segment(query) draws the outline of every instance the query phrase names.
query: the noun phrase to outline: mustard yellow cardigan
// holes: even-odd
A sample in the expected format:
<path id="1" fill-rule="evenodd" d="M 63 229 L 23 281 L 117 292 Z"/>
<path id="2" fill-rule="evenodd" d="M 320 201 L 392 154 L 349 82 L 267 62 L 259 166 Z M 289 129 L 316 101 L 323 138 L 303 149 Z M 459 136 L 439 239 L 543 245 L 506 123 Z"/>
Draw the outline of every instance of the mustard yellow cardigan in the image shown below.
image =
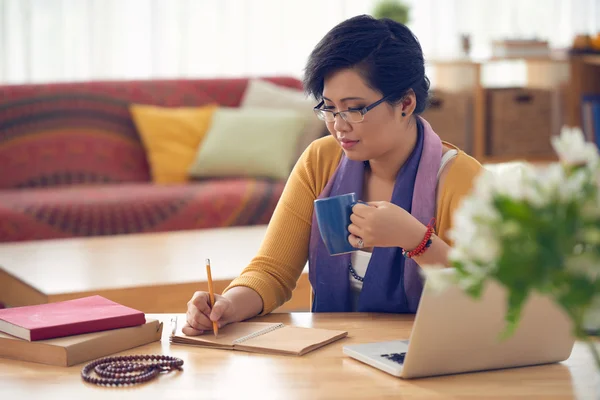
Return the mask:
<path id="1" fill-rule="evenodd" d="M 292 171 L 267 229 L 265 237 L 257 254 L 239 276 L 233 280 L 224 292 L 236 286 L 245 286 L 253 289 L 260 295 L 263 301 L 262 315 L 269 313 L 290 299 L 293 290 L 307 262 L 314 200 L 318 197 L 337 167 L 342 155 L 342 150 L 333 135 L 315 140 L 301 156 Z M 446 178 L 441 184 L 436 214 L 437 235 L 451 246 L 452 244 L 447 235 L 451 225 L 453 213 L 460 201 L 471 189 L 474 180 L 483 168 L 479 162 L 451 144 L 444 142 L 444 146 L 457 149 L 458 154 L 448 168 Z"/>

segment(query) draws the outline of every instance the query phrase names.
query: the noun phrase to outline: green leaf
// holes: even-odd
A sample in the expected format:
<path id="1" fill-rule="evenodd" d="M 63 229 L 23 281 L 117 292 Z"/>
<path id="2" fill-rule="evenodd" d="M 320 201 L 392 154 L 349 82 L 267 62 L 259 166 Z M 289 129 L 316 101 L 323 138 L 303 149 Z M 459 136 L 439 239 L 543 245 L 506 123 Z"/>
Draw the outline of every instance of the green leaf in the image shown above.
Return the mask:
<path id="1" fill-rule="evenodd" d="M 480 298 L 483 291 L 484 283 L 485 282 L 480 281 L 473 285 L 472 285 L 466 289 L 467 294 L 476 299 Z"/>
<path id="2" fill-rule="evenodd" d="M 515 201 L 514 199 L 504 196 L 498 196 L 495 200 L 495 205 L 499 212 L 504 216 L 507 221 L 513 219 L 519 221 L 519 222 L 528 221 L 532 219 L 531 207 L 527 203 L 520 201 Z"/>
<path id="3" fill-rule="evenodd" d="M 505 317 L 506 323 L 505 330 L 501 334 L 499 339 L 503 340 L 507 339 L 513 335 L 518 326 L 521 316 L 522 306 L 525 302 L 528 296 L 528 292 L 525 290 L 515 290 L 515 288 L 512 288 L 513 290 L 509 292 L 507 305 L 508 307 Z"/>

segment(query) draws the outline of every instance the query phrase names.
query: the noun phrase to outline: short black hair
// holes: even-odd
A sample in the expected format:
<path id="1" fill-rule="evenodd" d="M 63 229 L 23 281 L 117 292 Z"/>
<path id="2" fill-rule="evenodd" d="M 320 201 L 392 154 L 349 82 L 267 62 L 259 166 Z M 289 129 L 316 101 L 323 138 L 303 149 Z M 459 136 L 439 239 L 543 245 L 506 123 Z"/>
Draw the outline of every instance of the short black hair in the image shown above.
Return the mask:
<path id="1" fill-rule="evenodd" d="M 345 68 L 355 68 L 363 78 L 368 86 L 388 97 L 389 104 L 396 104 L 412 89 L 416 96 L 415 114 L 421 114 L 427 106 L 430 82 L 425 73 L 424 57 L 419 41 L 409 28 L 402 24 L 386 18 L 378 19 L 368 15 L 360 15 L 346 20 L 331 29 L 321 40 L 310 54 L 304 73 L 304 88 L 308 95 L 312 95 L 318 100 L 322 99 L 325 79 L 331 74 Z"/>

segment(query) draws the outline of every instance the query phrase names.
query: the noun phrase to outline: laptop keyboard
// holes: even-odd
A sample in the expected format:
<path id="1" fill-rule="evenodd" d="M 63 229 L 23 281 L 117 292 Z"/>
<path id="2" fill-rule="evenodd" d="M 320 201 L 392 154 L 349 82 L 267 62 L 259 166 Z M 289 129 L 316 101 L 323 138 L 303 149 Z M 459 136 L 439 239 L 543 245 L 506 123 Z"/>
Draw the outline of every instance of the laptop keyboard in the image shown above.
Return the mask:
<path id="1" fill-rule="evenodd" d="M 383 357 L 399 364 L 403 364 L 406 354 L 406 352 L 402 352 L 404 353 L 395 353 L 385 354 L 381 354 L 381 357 Z"/>

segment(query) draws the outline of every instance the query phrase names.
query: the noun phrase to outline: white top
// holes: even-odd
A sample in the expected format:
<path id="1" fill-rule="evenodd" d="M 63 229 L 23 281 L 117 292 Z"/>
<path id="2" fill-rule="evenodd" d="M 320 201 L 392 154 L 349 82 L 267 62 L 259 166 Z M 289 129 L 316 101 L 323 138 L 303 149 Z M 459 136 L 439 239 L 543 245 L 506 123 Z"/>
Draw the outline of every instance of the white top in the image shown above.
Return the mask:
<path id="1" fill-rule="evenodd" d="M 351 252 L 351 263 L 352 267 L 358 276 L 363 277 L 365 276 L 372 253 L 361 250 Z M 359 293 L 362 289 L 363 283 L 353 277 L 349 271 L 350 279 L 350 284 L 353 300 L 353 310 L 357 309 Z M 440 167 L 437 176 L 438 180 L 444 168 L 448 162 L 458 154 L 458 150 L 452 149 L 443 154 Z"/>

